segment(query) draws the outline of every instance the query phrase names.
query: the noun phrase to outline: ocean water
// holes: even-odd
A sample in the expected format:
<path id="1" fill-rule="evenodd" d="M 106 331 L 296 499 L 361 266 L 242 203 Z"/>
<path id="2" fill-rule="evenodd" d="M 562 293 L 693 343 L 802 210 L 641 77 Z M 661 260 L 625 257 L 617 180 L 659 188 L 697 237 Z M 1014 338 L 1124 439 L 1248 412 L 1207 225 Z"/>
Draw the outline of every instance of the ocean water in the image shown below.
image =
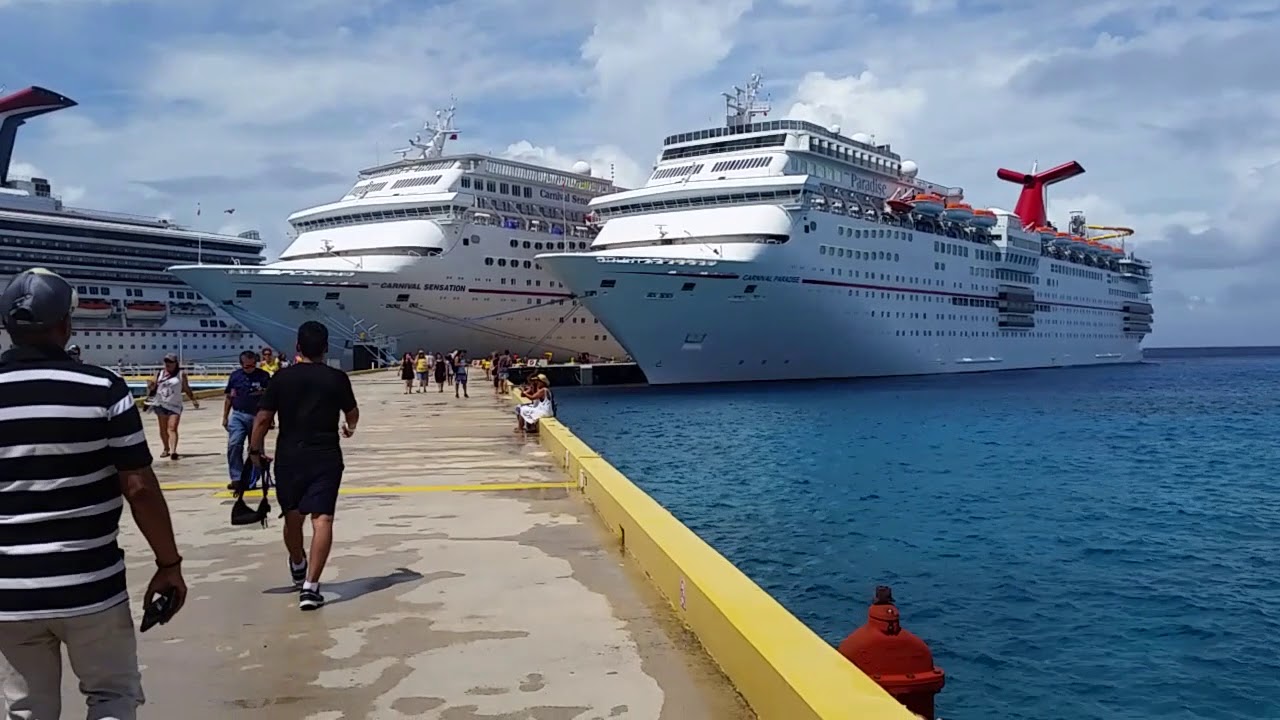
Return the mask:
<path id="1" fill-rule="evenodd" d="M 956 377 L 694 387 L 560 390 L 559 413 L 570 427 L 829 642 L 836 643 L 863 621 L 876 584 L 891 584 L 906 627 L 926 640 L 948 677 L 937 710 L 946 719 L 1280 718 L 1280 358 L 1163 359 L 1140 366 L 999 373 Z"/>

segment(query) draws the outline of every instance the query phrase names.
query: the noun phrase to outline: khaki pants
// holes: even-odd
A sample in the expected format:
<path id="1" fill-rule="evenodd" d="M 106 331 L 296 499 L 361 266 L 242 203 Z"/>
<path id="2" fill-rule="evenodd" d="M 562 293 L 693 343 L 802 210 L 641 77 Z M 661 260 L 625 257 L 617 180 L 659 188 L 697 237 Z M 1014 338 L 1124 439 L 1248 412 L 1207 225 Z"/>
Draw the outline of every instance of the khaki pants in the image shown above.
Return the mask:
<path id="1" fill-rule="evenodd" d="M 62 644 L 66 646 L 69 662 L 79 681 L 79 688 L 87 700 L 87 720 L 136 720 L 138 707 L 144 702 L 137 659 L 135 630 L 128 601 L 98 613 L 65 619 L 0 622 L 0 677 L 3 681 L 3 695 L 7 720 L 59 720 L 61 709 Z"/>

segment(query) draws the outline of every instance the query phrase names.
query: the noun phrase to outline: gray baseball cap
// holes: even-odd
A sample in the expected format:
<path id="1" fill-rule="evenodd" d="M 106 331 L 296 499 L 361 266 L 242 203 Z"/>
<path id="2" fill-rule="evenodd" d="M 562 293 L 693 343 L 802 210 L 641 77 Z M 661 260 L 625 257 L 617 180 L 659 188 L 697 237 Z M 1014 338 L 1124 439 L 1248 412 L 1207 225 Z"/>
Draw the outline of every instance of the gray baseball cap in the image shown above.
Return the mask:
<path id="1" fill-rule="evenodd" d="M 64 278 L 45 268 L 34 268 L 16 275 L 0 295 L 0 315 L 6 328 L 23 327 L 51 327 L 62 321 L 73 311 L 78 301 L 76 291 Z"/>

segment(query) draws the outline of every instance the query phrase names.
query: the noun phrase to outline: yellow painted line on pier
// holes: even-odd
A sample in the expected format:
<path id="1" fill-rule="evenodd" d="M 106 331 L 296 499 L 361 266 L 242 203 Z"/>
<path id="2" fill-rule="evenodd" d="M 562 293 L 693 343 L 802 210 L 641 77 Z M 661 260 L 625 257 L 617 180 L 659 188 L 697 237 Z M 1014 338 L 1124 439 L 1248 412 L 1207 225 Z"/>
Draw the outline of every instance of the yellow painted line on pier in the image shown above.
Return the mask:
<path id="1" fill-rule="evenodd" d="M 522 491 L 527 490 L 567 489 L 577 487 L 573 482 L 529 482 L 527 483 L 496 483 L 456 485 L 402 485 L 380 486 L 358 486 L 344 487 L 339 490 L 341 495 L 389 495 L 432 492 Z M 233 492 L 225 490 L 227 484 L 191 482 L 192 483 L 162 483 L 162 489 L 171 491 L 190 490 L 222 490 L 213 497 L 224 498 L 234 498 Z M 249 498 L 261 493 L 258 489 L 249 492 Z"/>
<path id="2" fill-rule="evenodd" d="M 228 483 L 198 482 L 160 482 L 161 490 L 225 490 Z"/>

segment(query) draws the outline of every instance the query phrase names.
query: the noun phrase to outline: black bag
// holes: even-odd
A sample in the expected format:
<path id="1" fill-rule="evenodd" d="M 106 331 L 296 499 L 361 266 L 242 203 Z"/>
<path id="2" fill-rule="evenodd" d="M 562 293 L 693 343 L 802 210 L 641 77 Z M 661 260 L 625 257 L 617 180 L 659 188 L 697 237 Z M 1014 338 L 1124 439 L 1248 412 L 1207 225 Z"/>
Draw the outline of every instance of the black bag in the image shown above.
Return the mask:
<path id="1" fill-rule="evenodd" d="M 231 510 L 231 524 L 234 526 L 251 525 L 259 522 L 263 527 L 267 527 L 267 520 L 271 512 L 271 507 L 268 497 L 268 490 L 271 484 L 270 461 L 263 459 L 261 469 L 249 462 L 245 462 L 240 479 L 234 491 L 235 501 Z M 259 481 L 262 491 L 262 498 L 256 510 L 249 507 L 244 499 L 244 495 L 252 485 L 255 479 Z"/>

